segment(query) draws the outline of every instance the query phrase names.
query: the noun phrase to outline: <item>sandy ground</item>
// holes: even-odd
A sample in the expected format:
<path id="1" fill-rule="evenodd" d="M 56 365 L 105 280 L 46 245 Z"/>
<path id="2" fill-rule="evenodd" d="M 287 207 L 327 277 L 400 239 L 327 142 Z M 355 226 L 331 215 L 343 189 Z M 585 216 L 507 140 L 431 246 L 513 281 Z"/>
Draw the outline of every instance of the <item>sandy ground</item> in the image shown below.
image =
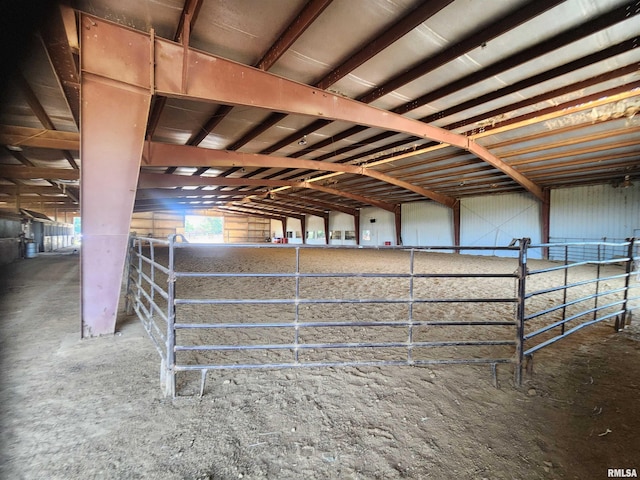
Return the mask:
<path id="1" fill-rule="evenodd" d="M 162 397 L 159 379 L 159 357 L 137 318 L 121 315 L 116 336 L 79 341 L 78 294 L 78 255 L 44 255 L 3 267 L 0 283 L 3 295 L 0 301 L 2 370 L 0 406 L 2 436 L 0 478 L 23 479 L 151 478 L 164 479 L 308 478 L 351 479 L 387 478 L 482 479 L 605 479 L 609 468 L 640 468 L 640 332 L 635 324 L 616 334 L 610 321 L 594 326 L 536 354 L 533 374 L 526 376 L 523 388 L 515 388 L 509 366 L 498 367 L 499 388 L 493 388 L 489 366 L 363 367 L 287 370 L 209 372 L 205 396 L 189 396 L 192 381 L 185 379 L 179 384 L 184 395 L 173 400 Z M 496 259 L 464 259 L 464 269 L 513 268 Z M 377 256 L 362 268 L 387 268 L 395 259 Z M 194 295 L 211 288 L 205 284 L 188 287 Z M 220 256 L 208 252 L 209 264 Z"/>

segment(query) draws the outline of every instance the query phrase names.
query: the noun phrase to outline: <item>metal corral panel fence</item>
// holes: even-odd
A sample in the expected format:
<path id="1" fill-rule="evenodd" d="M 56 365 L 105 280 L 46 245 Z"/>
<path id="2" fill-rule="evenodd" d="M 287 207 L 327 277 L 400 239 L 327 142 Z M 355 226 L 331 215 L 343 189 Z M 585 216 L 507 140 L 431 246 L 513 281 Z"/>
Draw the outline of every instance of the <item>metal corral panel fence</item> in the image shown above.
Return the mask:
<path id="1" fill-rule="evenodd" d="M 166 395 L 176 396 L 176 374 L 199 373 L 200 396 L 204 391 L 208 371 L 231 369 L 457 364 L 489 364 L 496 383 L 496 365 L 513 364 L 515 383 L 521 384 L 524 360 L 540 349 L 588 325 L 615 317 L 617 329 L 623 327 L 638 304 L 637 244 L 633 239 L 624 243 L 628 256 L 611 261 L 569 263 L 571 245 L 561 265 L 529 271 L 526 255 L 531 248 L 549 249 L 549 244 L 531 246 L 528 239 L 516 239 L 505 247 L 345 247 L 265 244 L 231 245 L 190 244 L 177 234 L 165 240 L 134 236 L 130 240 L 126 311 L 137 314 L 161 356 L 161 380 Z M 343 264 L 311 265 L 310 253 L 316 249 L 331 250 L 336 258 L 340 251 L 371 256 L 380 250 L 395 252 L 400 262 L 351 272 Z M 518 257 L 501 259 L 502 270 L 489 272 L 466 272 L 464 262 L 450 262 L 451 250 L 514 250 Z M 240 264 L 231 252 L 247 257 L 268 248 L 277 263 L 265 266 L 258 261 Z M 572 268 L 586 265 L 593 270 L 593 278 L 571 277 Z M 537 278 L 551 274 L 555 287 L 536 290 Z M 445 259 L 445 272 L 429 269 L 435 252 Z M 470 286 L 481 282 L 492 294 L 470 295 Z M 592 293 L 583 293 L 586 286 L 593 286 Z"/>

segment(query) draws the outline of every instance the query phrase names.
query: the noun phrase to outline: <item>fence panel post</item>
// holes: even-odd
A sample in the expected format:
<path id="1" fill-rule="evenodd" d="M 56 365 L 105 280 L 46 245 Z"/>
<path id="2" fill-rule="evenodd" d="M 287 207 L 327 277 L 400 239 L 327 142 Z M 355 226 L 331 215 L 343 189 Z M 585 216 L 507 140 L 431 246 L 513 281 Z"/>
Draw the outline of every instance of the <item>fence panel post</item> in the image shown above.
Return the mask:
<path id="1" fill-rule="evenodd" d="M 130 236 L 128 242 L 127 254 L 126 261 L 126 271 L 127 279 L 126 283 L 125 306 L 125 311 L 127 315 L 133 315 L 133 309 L 131 299 L 131 286 L 132 264 L 131 266 L 132 258 L 131 251 L 133 247 L 133 238 L 134 237 Z"/>
<path id="2" fill-rule="evenodd" d="M 167 336 L 166 345 L 167 349 L 166 354 L 166 365 L 164 366 L 165 384 L 165 395 L 175 397 L 175 326 L 175 284 L 176 280 L 175 271 L 175 245 L 176 235 L 169 235 L 169 246 L 168 285 L 167 292 L 168 296 L 167 305 Z"/>
<path id="3" fill-rule="evenodd" d="M 625 269 L 626 274 L 625 281 L 624 295 L 623 308 L 623 312 L 621 316 L 621 321 L 617 326 L 618 331 L 624 329 L 629 319 L 627 317 L 629 312 L 628 305 L 629 290 L 630 284 L 631 272 L 633 272 L 634 260 L 634 252 L 637 239 L 633 237 L 626 239 L 629 243 L 628 247 L 626 264 Z"/>
<path id="4" fill-rule="evenodd" d="M 524 342 L 524 329 L 525 307 L 526 284 L 527 270 L 527 251 L 531 241 L 529 238 L 521 238 L 519 244 L 520 247 L 518 261 L 518 293 L 517 297 L 518 301 L 517 308 L 516 331 L 517 339 L 516 337 L 515 380 L 516 386 L 520 387 L 522 384 L 523 362 Z"/>

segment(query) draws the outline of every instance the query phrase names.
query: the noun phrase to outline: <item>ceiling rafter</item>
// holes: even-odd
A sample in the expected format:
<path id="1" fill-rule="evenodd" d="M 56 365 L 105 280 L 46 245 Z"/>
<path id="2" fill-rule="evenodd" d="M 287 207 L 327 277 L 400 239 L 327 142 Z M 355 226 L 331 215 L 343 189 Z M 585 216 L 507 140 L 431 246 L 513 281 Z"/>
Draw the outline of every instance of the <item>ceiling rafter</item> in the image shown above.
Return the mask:
<path id="1" fill-rule="evenodd" d="M 250 205 L 257 209 L 282 213 L 288 216 L 291 214 L 298 214 L 311 215 L 320 217 L 324 217 L 328 214 L 322 210 L 318 210 L 295 206 L 296 207 L 286 204 L 282 204 L 274 202 L 258 197 L 249 199 L 245 202 L 233 202 L 234 205 L 240 204 L 245 205 Z"/>
<path id="2" fill-rule="evenodd" d="M 69 35 L 77 35 L 77 31 L 68 33 L 66 28 L 72 28 L 76 25 L 70 21 L 65 22 L 65 18 L 71 17 L 75 19 L 75 13 L 69 11 L 69 7 L 61 5 L 51 9 L 51 14 L 43 24 L 40 33 L 51 64 L 62 89 L 66 101 L 75 123 L 78 127 L 80 115 L 80 84 L 78 68 L 72 47 L 69 42 Z"/>
<path id="3" fill-rule="evenodd" d="M 284 199 L 290 202 L 299 202 L 316 206 L 326 210 L 337 211 L 351 215 L 356 215 L 359 210 L 341 205 L 335 203 L 323 201 L 306 196 L 285 194 L 281 192 L 276 193 L 268 192 L 263 195 L 268 195 L 280 199 Z"/>
<path id="4" fill-rule="evenodd" d="M 53 131 L 57 130 L 35 93 L 20 71 L 18 72 L 12 77 L 24 95 L 32 111 L 38 119 L 45 129 Z M 61 151 L 73 169 L 79 169 L 78 165 L 70 151 L 65 149 Z"/>
<path id="5" fill-rule="evenodd" d="M 169 176 L 162 174 L 157 174 L 141 172 L 139 176 L 138 189 L 151 188 L 197 186 L 238 185 L 246 185 L 261 186 L 277 188 L 283 188 L 308 189 L 315 190 L 339 197 L 347 198 L 366 205 L 376 206 L 384 210 L 390 211 L 394 211 L 395 206 L 366 196 L 359 195 L 314 183 L 310 182 L 296 182 L 240 178 L 197 177 L 178 175 Z M 0 176 L 2 171 L 0 167 Z"/>
<path id="6" fill-rule="evenodd" d="M 71 168 L 67 169 L 43 167 L 14 166 L 0 165 L 0 177 L 16 179 L 38 179 L 71 180 L 79 180 L 80 175 L 79 171 Z"/>
<path id="7" fill-rule="evenodd" d="M 255 67 L 262 70 L 269 70 L 273 65 L 300 36 L 330 4 L 334 0 L 309 0 L 303 8 L 285 29 L 276 41 L 267 51 L 264 55 L 257 63 Z M 198 146 L 224 119 L 228 114 L 232 111 L 233 107 L 228 105 L 220 105 L 203 126 L 194 133 L 187 143 L 187 145 Z M 200 175 L 208 169 L 201 169 L 194 173 L 194 175 Z M 235 143 L 227 148 L 233 150 L 238 148 Z M 224 172 L 223 176 L 228 176 L 231 172 Z"/>
<path id="8" fill-rule="evenodd" d="M 631 83 L 621 87 L 593 94 L 589 96 L 583 96 L 570 101 L 549 107 L 543 111 L 537 111 L 490 125 L 484 126 L 479 132 L 477 128 L 464 132 L 471 138 L 478 139 L 492 134 L 496 128 L 502 131 L 513 130 L 529 124 L 531 120 L 541 122 L 567 114 L 567 109 L 572 108 L 577 112 L 592 108 L 598 105 L 606 104 L 608 100 L 600 98 L 610 95 L 615 95 L 620 92 L 626 92 L 635 85 Z M 419 147 L 408 147 L 404 151 L 381 156 L 367 162 L 370 167 L 395 161 L 399 159 L 422 154 L 433 150 L 443 148 L 447 145 L 440 145 L 434 142 L 430 142 Z M 343 163 L 362 160 L 369 156 L 419 140 L 419 137 L 410 137 L 398 142 L 381 147 L 346 158 L 338 160 L 337 163 Z M 510 105 L 522 108 L 541 101 L 547 95 L 541 95 L 532 101 L 526 100 Z M 613 98 L 609 102 L 617 101 L 623 98 L 630 98 L 637 95 L 632 92 L 621 97 Z M 476 121 L 472 122 L 468 120 L 459 123 L 459 128 L 470 125 Z M 498 144 L 485 147 L 492 151 L 503 146 Z M 387 137 L 396 134 L 393 132 L 386 132 Z M 592 104 L 588 102 L 599 99 L 600 101 Z M 489 114 L 495 114 L 499 110 L 494 110 Z M 478 117 L 486 118 L 486 113 Z M 454 124 L 443 127 L 449 129 Z M 572 130 L 579 126 L 570 126 Z M 552 135 L 552 131 L 544 135 Z M 381 134 L 375 137 L 380 139 Z M 567 128 L 562 131 L 569 131 Z"/>
<path id="9" fill-rule="evenodd" d="M 445 143 L 470 151 L 495 167 L 506 173 L 537 198 L 544 198 L 542 189 L 478 144 L 463 136 L 405 117 L 374 108 L 349 99 L 294 82 L 199 51 L 189 50 L 190 61 L 181 79 L 188 78 L 188 92 L 181 86 L 182 82 L 178 77 L 181 71 L 177 66 L 183 64 L 183 51 L 173 44 L 156 38 L 156 77 L 157 91 L 167 96 L 186 98 L 196 98 L 206 101 L 243 105 L 305 115 L 313 115 L 415 135 Z M 106 34 L 115 42 L 119 41 L 116 33 L 121 27 L 96 19 L 92 19 L 100 26 L 102 34 Z M 114 70 L 108 74 L 117 78 L 122 76 Z M 433 198 L 433 193 L 425 195 Z M 215 88 L 211 87 L 215 80 Z"/>
<path id="10" fill-rule="evenodd" d="M 176 165 L 196 167 L 203 166 L 211 167 L 216 166 L 221 167 L 228 166 L 281 168 L 296 165 L 300 168 L 363 175 L 413 191 L 425 197 L 452 208 L 455 203 L 455 199 L 407 183 L 373 170 L 349 165 L 298 159 L 293 159 L 235 152 L 206 149 L 194 147 L 156 143 L 148 143 L 143 153 L 143 163 L 148 166 L 161 166 Z"/>
<path id="11" fill-rule="evenodd" d="M 396 23 L 382 32 L 378 32 L 359 49 L 349 54 L 344 62 L 337 66 L 328 74 L 313 84 L 317 88 L 325 90 L 342 78 L 398 40 L 416 27 L 430 18 L 449 4 L 452 0 L 440 0 L 436 1 L 425 2 L 408 13 Z M 268 118 L 233 144 L 229 149 L 234 150 L 238 149 L 280 121 L 288 115 L 280 113 L 272 113 Z M 308 134 L 328 124 L 330 120 L 317 120 L 307 127 L 297 132 L 285 145 L 296 141 L 304 135 Z M 270 154 L 282 147 L 271 147 L 261 150 L 261 154 Z"/>
<path id="12" fill-rule="evenodd" d="M 570 63 L 570 70 L 564 66 L 558 67 L 477 98 L 466 102 L 465 109 L 484 103 L 556 77 L 573 70 L 627 51 L 637 45 L 638 41 L 636 37 Z M 509 105 L 462 121 L 447 125 L 443 128 L 453 130 L 493 116 L 564 94 L 572 88 L 578 89 L 632 72 L 638 65 L 632 64 L 619 70 L 613 74 L 603 74 L 576 84 L 538 95 L 533 102 L 525 100 L 515 105 Z M 421 97 L 429 101 L 433 101 L 491 77 L 505 69 L 515 66 L 509 64 L 518 61 L 523 64 L 527 57 L 514 54 L 506 60 L 501 61 L 487 68 L 444 86 L 430 93 L 428 97 Z M 587 31 L 603 29 L 610 24 L 621 21 L 623 9 L 618 9 L 597 22 L 588 29 L 575 28 L 565 33 L 562 38 L 548 40 L 545 49 L 539 44 L 527 50 L 529 57 L 540 55 L 550 49 L 557 48 L 585 36 Z M 364 126 L 355 126 L 306 148 L 302 153 L 303 155 L 366 130 Z M 314 159 L 323 160 L 358 148 L 364 143 L 374 143 L 396 135 L 398 132 L 384 132 L 359 142 L 359 146 L 349 145 L 338 150 L 333 154 L 326 154 Z M 427 123 L 459 111 L 457 106 L 452 108 L 447 112 L 439 112 L 420 119 Z M 420 106 L 415 100 L 393 110 L 397 113 L 405 113 Z M 409 137 L 405 143 L 409 143 L 421 139 L 418 137 Z M 356 155 L 360 157 L 376 152 L 367 152 Z M 348 161 L 352 159 L 344 159 L 340 161 Z"/>
<path id="13" fill-rule="evenodd" d="M 185 0 L 184 6 L 174 35 L 173 40 L 180 43 L 186 42 L 187 46 L 190 40 L 189 35 L 198 17 L 203 1 L 204 0 Z M 167 101 L 167 98 L 162 96 L 154 96 L 154 98 L 149 116 L 146 133 L 146 137 L 149 141 L 152 139 Z"/>
<path id="14" fill-rule="evenodd" d="M 565 64 L 488 93 L 431 115 L 422 118 L 419 120 L 429 123 L 437 120 L 506 96 L 513 93 L 558 77 L 568 73 L 629 51 L 638 44 L 638 37 L 622 42 L 615 45 Z M 624 75 L 630 72 L 629 68 L 638 68 L 636 62 L 627 66 L 589 78 L 581 82 L 577 82 L 539 95 L 537 97 L 551 98 L 555 95 L 561 95 L 565 92 L 572 91 Z"/>
<path id="15" fill-rule="evenodd" d="M 357 100 L 366 103 L 370 103 L 381 97 L 406 84 L 453 60 L 459 56 L 479 46 L 500 34 L 508 31 L 564 1 L 565 0 L 546 0 L 544 1 L 532 1 L 520 8 L 516 12 L 512 12 L 490 25 L 484 26 L 461 41 L 449 47 L 443 51 L 417 65 L 408 72 L 404 72 L 384 84 L 357 98 Z M 272 153 L 298 140 L 303 132 L 296 132 L 269 148 L 260 153 Z M 309 134 L 331 123 L 325 119 L 314 122 L 314 127 L 305 129 L 304 134 Z"/>
<path id="16" fill-rule="evenodd" d="M 224 211 L 228 211 L 234 213 L 254 216 L 276 220 L 284 222 L 287 217 L 296 218 L 303 221 L 305 216 L 292 214 L 287 216 L 279 215 L 275 213 L 271 214 L 248 207 L 241 207 L 234 205 L 226 205 L 218 207 L 218 210 Z"/>

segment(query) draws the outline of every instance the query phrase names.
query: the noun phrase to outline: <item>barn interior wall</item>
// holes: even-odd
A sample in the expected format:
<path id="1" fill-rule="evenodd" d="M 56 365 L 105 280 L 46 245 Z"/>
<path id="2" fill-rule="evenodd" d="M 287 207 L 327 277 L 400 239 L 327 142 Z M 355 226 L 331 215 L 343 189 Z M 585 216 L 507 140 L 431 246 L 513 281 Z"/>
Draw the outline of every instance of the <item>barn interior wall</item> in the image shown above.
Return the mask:
<path id="1" fill-rule="evenodd" d="M 552 190 L 551 195 L 550 234 L 551 241 L 592 241 L 605 239 L 612 240 L 621 240 L 634 236 L 640 236 L 640 185 L 634 185 L 627 188 L 616 188 L 611 185 L 591 185 L 564 189 Z"/>
<path id="2" fill-rule="evenodd" d="M 239 215 L 224 215 L 224 226 L 223 237 L 225 243 L 265 243 L 267 238 L 271 236 L 270 228 L 271 228 L 270 220 L 265 218 Z"/>
<path id="3" fill-rule="evenodd" d="M 19 257 L 19 249 L 18 238 L 22 230 L 21 222 L 19 220 L 7 219 L 0 219 L 0 265 L 4 265 L 12 262 Z"/>
<path id="4" fill-rule="evenodd" d="M 348 214 L 340 212 L 330 212 L 330 233 L 334 231 L 333 239 L 331 233 L 330 234 L 330 244 L 335 245 L 356 245 L 355 232 L 354 217 Z"/>
<path id="5" fill-rule="evenodd" d="M 541 211 L 542 207 L 541 202 L 529 194 L 512 194 L 470 197 L 461 199 L 461 246 L 506 246 L 514 239 L 527 237 L 535 244 L 541 243 L 542 235 Z M 488 250 L 483 253 L 489 255 L 514 256 L 516 252 L 501 252 Z"/>
<path id="6" fill-rule="evenodd" d="M 312 215 L 307 215 L 306 220 L 307 224 L 306 229 L 307 236 L 306 243 L 312 245 L 325 245 L 328 232 L 325 232 L 324 219 L 320 217 Z"/>
<path id="7" fill-rule="evenodd" d="M 165 239 L 170 235 L 184 232 L 184 215 L 180 214 L 165 212 L 141 212 L 132 214 L 130 227 L 130 231 L 135 233 L 140 236 L 150 236 L 156 238 L 161 238 Z"/>
<path id="8" fill-rule="evenodd" d="M 393 213 L 379 208 L 370 207 L 368 208 L 363 208 L 360 213 L 360 245 L 377 245 L 375 246 L 385 245 L 385 242 L 390 242 L 390 245 L 396 245 L 395 224 L 395 218 Z"/>
<path id="9" fill-rule="evenodd" d="M 453 231 L 453 217 L 452 210 L 445 206 L 432 202 L 416 202 L 402 205 L 402 236 L 403 244 L 409 246 L 446 246 L 454 244 Z"/>

